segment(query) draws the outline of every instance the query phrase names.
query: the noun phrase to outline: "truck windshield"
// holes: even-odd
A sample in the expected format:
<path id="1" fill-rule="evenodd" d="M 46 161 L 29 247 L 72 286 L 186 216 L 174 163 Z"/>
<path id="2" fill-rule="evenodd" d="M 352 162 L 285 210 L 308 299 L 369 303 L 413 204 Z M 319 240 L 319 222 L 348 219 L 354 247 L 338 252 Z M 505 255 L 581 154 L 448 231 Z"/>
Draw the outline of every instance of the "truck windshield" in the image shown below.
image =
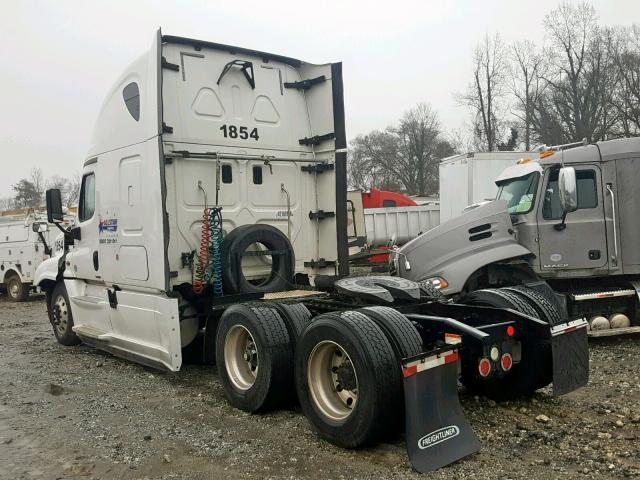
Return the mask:
<path id="1" fill-rule="evenodd" d="M 526 176 L 505 181 L 499 185 L 499 188 L 496 199 L 507 201 L 508 212 L 512 214 L 521 214 L 528 213 L 533 207 L 540 173 L 534 172 Z"/>

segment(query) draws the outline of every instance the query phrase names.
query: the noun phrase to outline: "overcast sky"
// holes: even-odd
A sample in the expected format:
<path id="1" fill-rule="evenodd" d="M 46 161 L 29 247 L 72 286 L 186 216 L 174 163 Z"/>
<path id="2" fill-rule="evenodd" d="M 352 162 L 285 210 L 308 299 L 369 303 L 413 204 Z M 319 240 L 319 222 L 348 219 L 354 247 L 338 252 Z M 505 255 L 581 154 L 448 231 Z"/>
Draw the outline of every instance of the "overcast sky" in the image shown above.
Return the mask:
<path id="1" fill-rule="evenodd" d="M 445 130 L 459 128 L 468 120 L 468 110 L 457 106 L 453 94 L 464 90 L 470 78 L 472 49 L 485 33 L 499 32 L 506 42 L 522 39 L 543 40 L 543 15 L 558 5 L 558 0 L 498 0 L 347 1 L 279 1 L 273 0 L 209 1 L 78 1 L 62 0 L 50 1 L 4 0 L 0 20 L 0 68 L 0 197 L 12 195 L 11 186 L 34 166 L 41 167 L 45 175 L 68 175 L 81 169 L 96 115 L 108 89 L 128 63 L 148 49 L 158 26 L 164 33 L 241 46 L 297 58 L 313 63 L 343 61 L 347 130 L 348 138 L 392 124 L 407 110 L 419 102 L 429 102 L 439 114 Z M 640 0 L 602 0 L 592 1 L 604 25 L 640 22 Z"/>

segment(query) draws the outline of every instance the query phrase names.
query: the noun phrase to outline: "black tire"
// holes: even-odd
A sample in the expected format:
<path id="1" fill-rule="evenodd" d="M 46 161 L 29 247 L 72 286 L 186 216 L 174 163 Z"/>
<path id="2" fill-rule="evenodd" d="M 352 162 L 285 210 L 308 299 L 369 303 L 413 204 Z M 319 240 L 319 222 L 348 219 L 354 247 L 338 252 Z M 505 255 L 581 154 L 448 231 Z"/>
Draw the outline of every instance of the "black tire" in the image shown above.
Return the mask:
<path id="1" fill-rule="evenodd" d="M 9 299 L 14 302 L 22 302 L 26 300 L 28 296 L 29 292 L 29 287 L 22 283 L 18 275 L 13 274 L 7 278 L 6 284 L 7 294 Z"/>
<path id="2" fill-rule="evenodd" d="M 550 351 L 541 343 L 528 341 L 522 343 L 521 361 L 513 366 L 511 370 L 502 378 L 481 379 L 478 374 L 476 365 L 463 364 L 461 381 L 469 390 L 497 401 L 504 401 L 511 400 L 521 397 L 529 397 L 538 389 L 548 385 L 552 379 Z M 527 298 L 505 289 L 487 289 L 470 292 L 458 302 L 463 304 L 495 307 L 512 309 L 529 316 L 539 318 L 538 312 Z"/>
<path id="3" fill-rule="evenodd" d="M 292 345 L 285 324 L 274 309 L 262 306 L 237 304 L 227 308 L 219 320 L 216 336 L 216 344 L 215 353 L 219 376 L 228 400 L 235 407 L 251 413 L 270 410 L 286 402 L 288 396 L 293 395 L 293 354 Z M 244 331 L 248 332 L 255 345 L 257 367 L 253 384 L 245 387 L 239 386 L 243 378 L 236 376 L 232 377 L 232 372 L 237 372 L 232 365 L 228 365 L 226 359 L 236 353 L 240 355 L 240 351 L 234 350 L 230 344 L 226 355 L 225 344 L 231 341 L 230 332 L 234 331 L 233 335 L 244 335 Z"/>
<path id="4" fill-rule="evenodd" d="M 436 288 L 431 281 L 425 280 L 419 282 L 421 300 L 441 301 L 445 299 L 445 298 L 440 289 Z"/>
<path id="5" fill-rule="evenodd" d="M 359 312 L 346 312 L 341 314 L 331 313 L 320 315 L 306 328 L 298 344 L 296 355 L 296 387 L 302 410 L 321 437 L 341 447 L 354 448 L 380 440 L 396 427 L 392 424 L 396 419 L 391 415 L 395 400 L 401 395 L 402 386 L 395 371 L 398 367 L 392 347 L 382 331 L 371 319 Z M 309 383 L 308 370 L 312 367 L 311 356 L 316 354 L 321 348 L 333 348 L 334 343 L 346 352 L 355 373 L 357 392 L 357 398 L 354 409 L 344 419 L 333 419 L 324 414 L 316 401 Z M 321 384 L 320 379 L 315 378 L 311 380 L 316 385 Z"/>
<path id="6" fill-rule="evenodd" d="M 561 324 L 567 321 L 562 315 L 558 309 L 547 296 L 543 293 L 524 286 L 518 286 L 501 289 L 512 292 L 528 300 L 528 301 L 537 312 L 537 318 L 547 322 L 549 325 L 554 326 Z"/>
<path id="7" fill-rule="evenodd" d="M 269 225 L 254 224 L 241 226 L 230 232 L 222 242 L 222 275 L 224 294 L 251 293 L 261 292 L 266 293 L 286 290 L 290 287 L 293 277 L 295 260 L 292 246 L 286 236 L 278 229 Z M 270 250 L 283 252 L 272 256 L 272 266 L 268 279 L 259 285 L 254 285 L 246 279 L 242 271 L 241 261 L 243 253 L 254 243 L 261 243 Z"/>
<path id="8" fill-rule="evenodd" d="M 406 318 L 403 314 L 392 308 L 384 306 L 376 306 L 374 307 L 367 307 L 357 310 L 372 320 L 383 332 L 391 345 L 395 355 L 396 363 L 395 371 L 397 376 L 397 382 L 402 385 L 403 380 L 401 360 L 421 354 L 424 350 L 422 339 L 418 331 L 412 322 Z M 401 431 L 404 427 L 404 420 L 405 410 L 404 391 L 401 386 L 399 394 L 395 398 L 395 404 L 390 414 L 396 417 L 393 422 L 394 430 Z"/>
<path id="9" fill-rule="evenodd" d="M 384 306 L 376 306 L 363 308 L 358 311 L 364 314 L 377 324 L 383 332 L 390 343 L 395 353 L 399 371 L 401 374 L 400 363 L 402 359 L 414 356 L 423 352 L 423 347 L 422 338 L 413 323 L 406 318 L 403 314 L 392 308 Z"/>
<path id="10" fill-rule="evenodd" d="M 286 326 L 293 346 L 295 351 L 295 344 L 308 324 L 311 323 L 312 315 L 305 305 L 301 303 L 297 303 L 289 304 L 277 302 L 267 302 L 267 306 L 275 309 L 279 314 Z"/>
<path id="11" fill-rule="evenodd" d="M 53 328 L 54 334 L 58 342 L 65 346 L 73 346 L 78 345 L 82 342 L 77 335 L 73 331 L 74 321 L 66 288 L 63 282 L 58 282 L 52 290 L 50 297 L 49 314 L 49 318 Z"/>

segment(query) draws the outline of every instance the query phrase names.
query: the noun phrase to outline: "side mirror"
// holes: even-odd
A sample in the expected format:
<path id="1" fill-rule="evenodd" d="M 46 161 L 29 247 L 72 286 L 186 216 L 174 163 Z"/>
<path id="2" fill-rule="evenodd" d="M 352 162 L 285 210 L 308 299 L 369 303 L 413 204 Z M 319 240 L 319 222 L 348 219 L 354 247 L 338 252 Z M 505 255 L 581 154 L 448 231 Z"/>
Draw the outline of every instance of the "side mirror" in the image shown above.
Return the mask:
<path id="1" fill-rule="evenodd" d="M 564 215 L 577 210 L 578 205 L 577 198 L 577 188 L 576 173 L 574 167 L 564 167 L 560 169 L 558 178 L 559 198 L 561 207 Z"/>
<path id="2" fill-rule="evenodd" d="M 49 223 L 55 223 L 63 221 L 63 214 L 61 192 L 59 189 L 50 189 L 46 191 L 46 198 L 47 218 Z"/>
<path id="3" fill-rule="evenodd" d="M 44 222 L 35 222 L 32 224 L 32 228 L 33 232 L 38 233 L 43 233 L 48 231 L 49 227 L 48 223 Z"/>

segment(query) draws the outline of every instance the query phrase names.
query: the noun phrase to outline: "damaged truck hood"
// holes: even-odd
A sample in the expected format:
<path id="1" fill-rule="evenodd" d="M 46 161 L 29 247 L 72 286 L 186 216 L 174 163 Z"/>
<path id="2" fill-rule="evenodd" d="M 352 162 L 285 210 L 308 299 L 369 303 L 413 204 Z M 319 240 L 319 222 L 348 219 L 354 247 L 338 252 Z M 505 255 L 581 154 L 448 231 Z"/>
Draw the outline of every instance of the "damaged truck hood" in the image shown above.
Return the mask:
<path id="1" fill-rule="evenodd" d="M 437 277 L 445 278 L 449 286 L 443 290 L 443 294 L 454 294 L 460 292 L 469 277 L 478 269 L 493 262 L 523 256 L 532 255 L 530 251 L 517 242 L 505 201 L 497 200 L 479 206 L 422 234 L 399 249 L 398 274 L 402 277 L 416 281 Z M 411 269 L 406 269 L 407 261 Z"/>

